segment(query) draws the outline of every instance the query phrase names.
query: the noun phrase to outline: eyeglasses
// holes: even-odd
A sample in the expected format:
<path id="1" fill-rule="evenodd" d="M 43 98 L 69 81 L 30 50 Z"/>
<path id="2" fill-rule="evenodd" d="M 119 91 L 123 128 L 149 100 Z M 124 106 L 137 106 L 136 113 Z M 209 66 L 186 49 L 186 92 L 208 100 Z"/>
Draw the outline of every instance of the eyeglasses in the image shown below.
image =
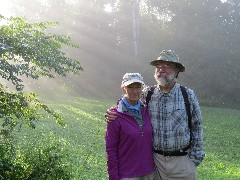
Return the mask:
<path id="1" fill-rule="evenodd" d="M 157 65 L 156 68 L 159 69 L 165 69 L 163 70 L 170 69 L 174 69 L 175 67 L 175 65 L 169 64 L 165 64 L 163 65 Z"/>

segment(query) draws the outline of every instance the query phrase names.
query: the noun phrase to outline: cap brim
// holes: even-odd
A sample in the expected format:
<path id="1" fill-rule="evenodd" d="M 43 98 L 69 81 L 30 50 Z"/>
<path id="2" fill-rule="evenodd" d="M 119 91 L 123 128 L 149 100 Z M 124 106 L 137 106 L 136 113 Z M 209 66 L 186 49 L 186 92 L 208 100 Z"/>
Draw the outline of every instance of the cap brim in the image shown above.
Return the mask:
<path id="1" fill-rule="evenodd" d="M 154 61 L 150 61 L 150 65 L 155 66 L 159 63 L 159 61 L 165 62 L 169 62 L 177 65 L 178 68 L 180 72 L 184 72 L 185 70 L 185 66 L 183 64 L 175 62 L 173 62 L 165 60 L 152 60 Z"/>

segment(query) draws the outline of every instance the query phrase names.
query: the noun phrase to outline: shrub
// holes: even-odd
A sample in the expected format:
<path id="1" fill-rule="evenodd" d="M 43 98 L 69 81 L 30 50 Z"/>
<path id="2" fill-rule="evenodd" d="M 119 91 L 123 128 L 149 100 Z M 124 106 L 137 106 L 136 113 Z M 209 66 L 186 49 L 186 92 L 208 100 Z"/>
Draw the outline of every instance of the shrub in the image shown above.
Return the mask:
<path id="1" fill-rule="evenodd" d="M 70 164 L 66 161 L 69 155 L 66 149 L 67 142 L 63 139 L 56 138 L 56 137 L 53 133 L 45 134 L 42 132 L 39 134 L 33 134 L 34 138 L 32 137 L 30 138 L 35 140 L 33 141 L 29 140 L 29 138 L 25 136 L 17 139 L 21 141 L 18 146 L 13 146 L 13 142 L 9 141 L 7 142 L 11 142 L 5 146 L 7 141 L 3 141 L 6 143 L 0 145 L 0 153 L 1 157 L 0 162 L 1 162 L 0 171 L 3 179 L 10 179 L 35 180 L 33 179 L 41 180 L 45 180 L 72 179 Z M 38 140 L 41 139 L 41 141 Z"/>

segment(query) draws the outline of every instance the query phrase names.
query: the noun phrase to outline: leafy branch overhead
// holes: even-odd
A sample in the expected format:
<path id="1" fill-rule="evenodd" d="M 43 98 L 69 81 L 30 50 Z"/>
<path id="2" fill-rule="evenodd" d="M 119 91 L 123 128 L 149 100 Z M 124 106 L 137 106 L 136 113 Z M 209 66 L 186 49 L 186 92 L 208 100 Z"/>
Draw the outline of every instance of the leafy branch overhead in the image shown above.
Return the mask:
<path id="1" fill-rule="evenodd" d="M 61 76 L 65 76 L 70 73 L 77 75 L 83 70 L 79 61 L 67 57 L 66 53 L 61 50 L 67 47 L 78 48 L 77 46 L 71 43 L 70 37 L 66 36 L 47 33 L 47 28 L 56 26 L 59 23 L 47 22 L 33 23 L 31 24 L 27 22 L 25 18 L 15 17 L 6 18 L 0 15 L 0 23 L 4 23 L 4 25 L 0 26 L 0 78 L 7 80 L 15 86 L 17 91 L 16 92 L 12 92 L 5 88 L 1 82 L 0 85 L 0 118 L 3 122 L 1 131 L 0 133 L 9 133 L 15 126 L 24 124 L 33 128 L 35 127 L 35 122 L 43 118 L 50 116 L 56 120 L 60 125 L 64 125 L 64 123 L 60 116 L 39 100 L 34 93 L 27 94 L 23 92 L 24 87 L 23 82 L 23 77 L 28 78 L 37 79 L 40 77 L 44 77 L 53 78 L 57 74 Z"/>
<path id="2" fill-rule="evenodd" d="M 0 26 L 0 77 L 12 82 L 16 87 L 17 90 L 22 90 L 24 86 L 23 86 L 21 77 L 25 76 L 30 78 L 37 79 L 40 77 L 46 77 L 53 78 L 55 73 L 61 76 L 65 76 L 69 73 L 79 74 L 83 70 L 79 62 L 79 61 L 68 58 L 65 53 L 61 50 L 62 46 L 69 46 L 74 48 L 78 48 L 77 46 L 71 43 L 70 37 L 61 35 L 51 34 L 46 32 L 47 27 L 52 27 L 58 25 L 58 23 L 50 22 L 45 22 L 35 23 L 31 24 L 27 22 L 25 18 L 13 17 L 9 18 L 5 18 L 2 16 L 0 16 L 0 21 L 5 21 L 6 25 Z"/>

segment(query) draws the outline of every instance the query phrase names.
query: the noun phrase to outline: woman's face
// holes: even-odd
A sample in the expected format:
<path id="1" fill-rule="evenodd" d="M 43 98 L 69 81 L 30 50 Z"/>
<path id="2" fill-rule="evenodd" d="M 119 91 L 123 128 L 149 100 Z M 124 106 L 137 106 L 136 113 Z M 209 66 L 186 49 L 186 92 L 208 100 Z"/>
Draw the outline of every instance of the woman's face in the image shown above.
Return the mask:
<path id="1" fill-rule="evenodd" d="M 142 84 L 137 82 L 136 82 L 122 88 L 123 92 L 124 93 L 127 100 L 131 105 L 136 105 L 138 100 L 139 100 L 141 95 L 142 89 Z"/>

